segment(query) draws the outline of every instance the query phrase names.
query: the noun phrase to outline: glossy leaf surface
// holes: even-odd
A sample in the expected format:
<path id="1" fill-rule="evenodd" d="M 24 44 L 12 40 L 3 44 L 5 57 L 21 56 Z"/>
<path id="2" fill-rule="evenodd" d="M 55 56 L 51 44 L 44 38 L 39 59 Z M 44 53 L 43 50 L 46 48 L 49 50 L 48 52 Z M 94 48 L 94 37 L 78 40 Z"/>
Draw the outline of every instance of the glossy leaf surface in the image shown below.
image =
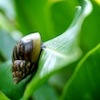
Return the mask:
<path id="1" fill-rule="evenodd" d="M 65 99 L 72 100 L 91 100 L 100 99 L 99 91 L 100 89 L 99 85 L 100 83 L 100 73 L 99 75 L 100 66 L 99 68 L 100 62 L 100 44 L 98 45 L 93 49 L 86 54 L 84 58 L 80 61 L 75 70 L 72 76 L 68 82 L 67 82 L 63 92 L 61 100 L 67 100 Z"/>
<path id="2" fill-rule="evenodd" d="M 85 17 L 91 12 L 92 8 L 92 6 L 90 2 L 88 1 L 83 1 L 83 6 L 78 7 L 77 10 L 76 15 L 71 25 L 64 33 L 57 37 L 45 43 L 44 44 L 45 48 L 43 49 L 42 54 L 40 58 L 39 64 L 39 68 L 37 73 L 30 83 L 28 85 L 24 94 L 24 99 L 27 100 L 37 88 L 47 80 L 48 80 L 49 76 L 53 73 L 61 69 L 71 63 L 78 59 L 80 56 L 80 50 L 78 46 L 77 39 L 78 41 L 78 34 L 80 31 L 82 23 L 83 22 Z"/>

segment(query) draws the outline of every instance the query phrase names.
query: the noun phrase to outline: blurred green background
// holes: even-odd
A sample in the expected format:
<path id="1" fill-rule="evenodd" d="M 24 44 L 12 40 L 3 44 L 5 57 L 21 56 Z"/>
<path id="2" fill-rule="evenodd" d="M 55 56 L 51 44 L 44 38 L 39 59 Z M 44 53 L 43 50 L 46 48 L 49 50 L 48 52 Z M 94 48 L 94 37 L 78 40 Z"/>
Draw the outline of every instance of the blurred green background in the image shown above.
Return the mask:
<path id="1" fill-rule="evenodd" d="M 80 5 L 80 0 L 0 0 L 0 91 L 4 93 L 6 96 L 12 100 L 18 100 L 22 97 L 25 90 L 25 88 L 30 79 L 30 76 L 17 85 L 15 86 L 13 83 L 11 69 L 11 63 L 12 51 L 14 46 L 20 38 L 24 36 L 33 32 L 38 32 L 40 33 L 42 38 L 42 42 L 44 42 L 53 38 L 61 34 L 66 30 L 67 30 L 72 21 L 74 17 L 75 11 L 75 7 L 79 5 Z M 79 46 L 82 50 L 83 54 L 83 56 L 77 61 L 60 70 L 58 73 L 54 74 L 40 87 L 35 91 L 31 97 L 31 99 L 36 100 L 57 100 L 60 98 L 66 100 L 99 100 L 100 98 L 99 94 L 100 88 L 99 83 L 100 85 L 100 46 L 96 46 L 100 43 L 100 6 L 99 0 L 91 0 L 93 7 L 92 13 L 87 17 L 83 23 L 82 28 L 80 32 L 79 39 Z M 86 55 L 84 58 L 82 57 Z"/>

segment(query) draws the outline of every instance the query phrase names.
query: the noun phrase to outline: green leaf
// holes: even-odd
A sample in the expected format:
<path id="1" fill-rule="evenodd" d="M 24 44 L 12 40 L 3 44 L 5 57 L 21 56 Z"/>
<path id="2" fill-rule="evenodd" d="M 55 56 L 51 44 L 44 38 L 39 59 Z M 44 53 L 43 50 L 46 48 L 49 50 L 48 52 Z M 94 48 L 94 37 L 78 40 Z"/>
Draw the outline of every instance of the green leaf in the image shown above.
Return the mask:
<path id="1" fill-rule="evenodd" d="M 78 3 L 77 4 L 77 0 L 66 0 L 68 1 L 64 0 L 41 0 L 43 1 L 37 0 L 31 0 L 27 2 L 27 0 L 22 1 L 20 0 L 14 0 L 15 2 L 15 6 L 17 14 L 17 21 L 19 25 L 19 27 L 24 34 L 31 33 L 29 32 L 34 32 L 39 31 L 37 32 L 41 33 L 42 41 L 45 41 L 54 37 L 57 36 L 57 35 L 62 33 L 70 24 L 73 18 L 75 7 Z"/>
<path id="2" fill-rule="evenodd" d="M 84 58 L 80 61 L 75 70 L 72 76 L 68 82 L 67 82 L 63 92 L 61 100 L 99 100 L 100 98 L 99 89 L 100 91 L 100 71 L 99 73 L 100 67 L 99 67 L 100 65 L 100 44 L 98 45 L 93 49 L 86 54 Z"/>
<path id="3" fill-rule="evenodd" d="M 9 32 L 2 30 L 0 30 L 0 53 L 4 59 L 4 60 L 11 59 L 13 47 L 15 45 L 16 41 L 12 38 L 10 34 L 7 33 Z"/>
<path id="4" fill-rule="evenodd" d="M 39 88 L 34 94 L 34 97 L 32 97 L 36 100 L 58 100 L 58 97 L 56 92 L 54 88 L 47 84 L 45 84 Z M 46 90 L 46 91 L 45 92 L 45 90 Z"/>
<path id="5" fill-rule="evenodd" d="M 27 86 L 24 94 L 23 99 L 26 100 L 30 97 L 35 90 L 46 81 L 48 80 L 48 78 L 56 72 L 63 68 L 64 67 L 65 67 L 71 63 L 77 60 L 78 60 L 81 55 L 81 52 L 79 47 L 78 46 L 78 34 L 81 28 L 82 24 L 84 20 L 90 13 L 92 9 L 92 7 L 91 3 L 87 0 L 83 0 L 82 5 L 82 6 L 77 7 L 76 15 L 71 25 L 70 26 L 64 33 L 57 37 L 44 43 L 44 47 L 40 58 L 38 71 L 37 72 L 35 76 L 32 80 Z"/>
<path id="6" fill-rule="evenodd" d="M 11 65 L 11 61 L 8 61 L 8 62 L 0 64 L 0 91 L 1 91 L 12 100 L 19 100 L 22 96 L 26 85 L 30 78 L 30 76 L 28 77 L 24 80 L 19 83 L 20 84 L 14 85 L 12 76 Z M 2 99 L 0 99 L 0 100 L 4 100 Z"/>
<path id="7" fill-rule="evenodd" d="M 94 1 L 100 5 L 100 0 L 94 0 Z"/>
<path id="8" fill-rule="evenodd" d="M 7 96 L 0 91 L 0 100 L 11 100 L 7 97 L 5 97 Z"/>
<path id="9" fill-rule="evenodd" d="M 94 1 L 96 0 L 91 0 L 91 1 L 93 5 L 93 11 L 92 12 L 87 18 L 84 22 L 81 32 L 81 39 L 80 37 L 81 43 L 81 47 L 85 54 L 87 52 L 96 46 L 100 41 L 100 31 L 99 33 L 100 20 L 98 20 L 100 15 L 100 5 L 99 5 Z"/>

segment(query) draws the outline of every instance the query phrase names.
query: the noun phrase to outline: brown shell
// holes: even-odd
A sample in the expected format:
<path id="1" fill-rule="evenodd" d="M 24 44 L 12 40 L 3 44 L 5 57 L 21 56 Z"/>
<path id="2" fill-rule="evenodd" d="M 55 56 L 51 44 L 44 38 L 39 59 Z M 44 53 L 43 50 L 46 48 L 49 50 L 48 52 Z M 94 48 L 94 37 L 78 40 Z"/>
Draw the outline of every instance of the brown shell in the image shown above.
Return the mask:
<path id="1" fill-rule="evenodd" d="M 14 83 L 18 83 L 33 71 L 34 71 L 35 66 L 38 60 L 41 49 L 41 42 L 40 35 L 37 33 L 33 34 L 31 34 L 27 36 L 26 36 L 20 40 L 14 48 L 13 50 L 12 61 L 13 65 L 12 66 L 12 70 Z"/>
<path id="2" fill-rule="evenodd" d="M 31 73 L 35 65 L 30 62 L 26 62 L 25 60 L 15 60 L 13 63 L 12 71 L 13 73 L 13 77 L 14 83 L 18 83 L 20 81 L 28 75 L 30 74 L 28 73 Z"/>

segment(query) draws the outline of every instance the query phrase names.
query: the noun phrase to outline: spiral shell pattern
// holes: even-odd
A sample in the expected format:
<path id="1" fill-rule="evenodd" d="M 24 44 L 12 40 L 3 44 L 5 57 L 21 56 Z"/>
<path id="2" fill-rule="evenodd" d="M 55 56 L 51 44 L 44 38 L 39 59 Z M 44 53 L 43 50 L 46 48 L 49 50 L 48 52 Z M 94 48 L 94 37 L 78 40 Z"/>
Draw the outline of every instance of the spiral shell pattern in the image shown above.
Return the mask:
<path id="1" fill-rule="evenodd" d="M 29 35 L 24 38 L 21 39 L 16 45 L 13 50 L 12 61 L 12 65 L 13 63 L 12 67 L 12 71 L 13 79 L 15 84 L 20 82 L 20 81 L 26 77 L 31 73 L 33 72 L 39 56 L 41 48 L 40 37 L 38 33 L 34 33 L 36 34 L 31 34 L 31 36 Z"/>

